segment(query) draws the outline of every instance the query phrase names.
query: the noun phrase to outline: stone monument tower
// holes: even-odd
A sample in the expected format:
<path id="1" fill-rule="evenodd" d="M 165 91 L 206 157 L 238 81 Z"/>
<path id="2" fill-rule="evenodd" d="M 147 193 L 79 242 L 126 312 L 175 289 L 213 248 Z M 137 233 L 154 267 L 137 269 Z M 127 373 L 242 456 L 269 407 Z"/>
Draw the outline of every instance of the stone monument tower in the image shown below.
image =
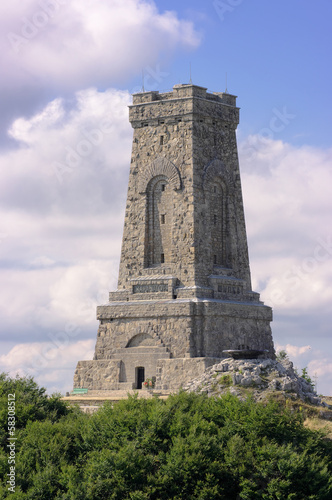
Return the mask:
<path id="1" fill-rule="evenodd" d="M 158 389 L 176 389 L 225 356 L 224 349 L 263 349 L 268 357 L 275 357 L 270 324 L 273 311 L 259 300 L 259 294 L 252 291 L 236 138 L 235 132 L 239 121 L 239 110 L 236 106 L 236 97 L 227 93 L 208 93 L 206 88 L 190 84 L 174 85 L 172 92 L 162 93 L 155 91 L 135 94 L 129 110 L 129 118 L 134 131 L 118 285 L 118 289 L 110 294 L 108 303 L 97 308 L 97 318 L 100 323 L 93 361 L 79 361 L 74 378 L 74 387 L 102 390 L 141 388 L 145 378 L 154 379 Z"/>

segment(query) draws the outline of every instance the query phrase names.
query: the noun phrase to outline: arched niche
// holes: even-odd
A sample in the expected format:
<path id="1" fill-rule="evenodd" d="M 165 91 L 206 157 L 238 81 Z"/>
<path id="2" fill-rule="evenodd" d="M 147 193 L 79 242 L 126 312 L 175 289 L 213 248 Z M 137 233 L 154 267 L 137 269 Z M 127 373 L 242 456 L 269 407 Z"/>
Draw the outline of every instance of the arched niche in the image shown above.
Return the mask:
<path id="1" fill-rule="evenodd" d="M 158 158 L 150 164 L 141 172 L 138 187 L 139 192 L 142 194 L 146 193 L 148 186 L 152 179 L 159 176 L 163 176 L 168 179 L 169 184 L 173 190 L 180 190 L 182 187 L 182 182 L 180 173 L 177 167 L 169 160 L 165 158 Z"/>
<path id="2" fill-rule="evenodd" d="M 152 178 L 148 184 L 146 190 L 146 217 L 145 240 L 145 267 L 160 266 L 164 264 L 169 264 L 172 260 L 172 237 L 173 215 L 173 205 L 174 187 L 167 176 L 163 174 L 159 174 Z"/>
<path id="3" fill-rule="evenodd" d="M 134 347 L 147 346 L 156 346 L 157 344 L 156 340 L 150 335 L 142 332 L 136 335 L 129 340 L 126 346 L 126 348 Z"/>
<path id="4" fill-rule="evenodd" d="M 229 196 L 229 187 L 231 184 L 231 176 L 228 170 L 221 160 L 215 158 L 204 168 L 203 175 L 203 186 L 205 201 L 207 209 L 207 226 L 210 230 L 210 236 L 211 240 L 210 247 L 210 258 L 213 266 L 224 267 L 228 267 L 230 254 L 229 231 L 229 208 L 228 204 Z"/>
<path id="5" fill-rule="evenodd" d="M 230 172 L 223 162 L 218 159 L 214 159 L 206 165 L 203 171 L 203 185 L 204 191 L 207 184 L 208 185 L 211 181 L 217 177 L 226 185 L 229 190 L 232 184 L 232 177 Z"/>
<path id="6" fill-rule="evenodd" d="M 209 181 L 206 185 L 206 199 L 208 202 L 208 215 L 210 219 L 211 245 L 211 258 L 214 266 L 218 266 L 227 267 L 226 256 L 227 226 L 228 217 L 227 208 L 227 190 L 226 185 L 219 176 L 210 177 Z"/>

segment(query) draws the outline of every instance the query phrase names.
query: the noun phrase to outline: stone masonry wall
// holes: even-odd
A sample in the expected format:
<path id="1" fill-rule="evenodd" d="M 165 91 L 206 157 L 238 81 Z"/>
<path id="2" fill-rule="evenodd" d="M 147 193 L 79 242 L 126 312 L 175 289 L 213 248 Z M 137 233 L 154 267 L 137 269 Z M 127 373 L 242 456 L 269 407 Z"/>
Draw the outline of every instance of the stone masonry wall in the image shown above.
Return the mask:
<path id="1" fill-rule="evenodd" d="M 176 105 L 171 101 L 165 105 L 150 106 L 141 110 L 133 108 L 129 111 L 134 127 L 134 133 L 132 155 L 128 191 L 118 288 L 126 288 L 127 279 L 141 275 L 146 263 L 146 228 L 149 223 L 147 205 L 148 207 L 149 190 L 140 193 L 138 181 L 150 167 L 154 160 L 160 158 L 165 158 L 178 169 L 181 182 L 181 191 L 173 190 L 173 202 L 169 204 L 166 218 L 172 220 L 172 247 L 165 257 L 165 263 L 160 263 L 160 267 L 166 266 L 171 267 L 172 273 L 181 280 L 193 284 L 194 280 L 194 274 L 193 269 L 185 265 L 189 259 L 194 264 L 190 249 L 193 245 L 193 196 L 191 183 L 192 157 L 191 125 L 187 115 L 190 111 L 190 101 L 179 101 Z M 177 258 L 180 252 L 182 259 Z"/>
<path id="2" fill-rule="evenodd" d="M 99 327 L 97 340 L 95 350 L 95 359 L 111 359 L 118 348 L 125 348 L 130 340 L 136 335 L 142 332 L 150 334 L 152 338 L 162 342 L 163 346 L 167 347 L 174 357 L 185 357 L 189 355 L 190 349 L 191 326 L 192 320 L 189 316 L 185 318 L 170 316 L 169 317 L 126 319 L 120 320 L 110 323 L 105 323 Z"/>
<path id="3" fill-rule="evenodd" d="M 132 339 L 141 334 L 146 334 L 154 341 L 153 345 L 161 345 L 167 348 L 174 358 L 203 356 L 218 357 L 223 357 L 222 351 L 226 349 L 237 349 L 239 345 L 245 345 L 251 348 L 268 349 L 270 357 L 274 357 L 274 351 L 270 323 L 272 316 L 271 309 L 262 304 L 236 303 L 211 300 L 199 300 L 194 302 L 188 300 L 183 300 L 118 303 L 98 307 L 100 323 L 95 351 L 95 359 L 111 359 L 118 348 L 126 349 Z M 110 311 L 113 315 L 110 321 Z"/>
<path id="4" fill-rule="evenodd" d="M 165 390 L 176 391 L 181 387 L 193 380 L 203 375 L 207 368 L 221 361 L 217 358 L 193 358 L 189 359 L 177 359 L 161 360 L 158 362 L 156 378 L 156 389 Z"/>
<path id="5" fill-rule="evenodd" d="M 117 389 L 120 375 L 121 360 L 100 360 L 98 361 L 79 361 L 76 368 L 74 376 L 74 388 L 86 388 L 92 390 L 113 389 Z"/>

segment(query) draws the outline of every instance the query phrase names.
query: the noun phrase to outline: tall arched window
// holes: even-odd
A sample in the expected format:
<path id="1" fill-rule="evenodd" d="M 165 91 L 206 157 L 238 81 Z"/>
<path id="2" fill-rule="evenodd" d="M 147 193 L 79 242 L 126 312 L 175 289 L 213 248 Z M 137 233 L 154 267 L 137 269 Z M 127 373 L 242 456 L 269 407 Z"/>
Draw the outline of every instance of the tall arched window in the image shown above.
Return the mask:
<path id="1" fill-rule="evenodd" d="M 145 266 L 149 267 L 166 263 L 170 263 L 172 259 L 172 219 L 173 197 L 173 190 L 166 176 L 160 175 L 153 178 L 148 185 L 147 194 L 147 208 L 145 244 Z"/>
<path id="2" fill-rule="evenodd" d="M 210 183 L 209 190 L 209 202 L 210 208 L 209 213 L 210 217 L 211 239 L 211 252 L 213 264 L 219 266 L 226 266 L 226 224 L 227 220 L 226 207 L 226 190 L 225 186 L 220 179 L 215 179 Z"/>

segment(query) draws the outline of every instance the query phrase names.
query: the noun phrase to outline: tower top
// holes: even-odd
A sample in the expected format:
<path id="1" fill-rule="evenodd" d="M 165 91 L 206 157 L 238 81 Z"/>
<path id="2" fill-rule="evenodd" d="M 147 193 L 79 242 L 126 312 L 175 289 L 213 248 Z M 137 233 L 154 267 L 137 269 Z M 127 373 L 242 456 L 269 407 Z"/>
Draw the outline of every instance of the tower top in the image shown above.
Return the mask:
<path id="1" fill-rule="evenodd" d="M 133 94 L 133 105 L 130 107 L 140 104 L 157 101 L 191 98 L 196 98 L 203 99 L 217 103 L 233 106 L 236 106 L 236 100 L 237 96 L 223 92 L 207 92 L 207 88 L 190 83 L 188 84 L 177 84 L 173 86 L 173 90 L 171 91 L 160 93 L 156 90 L 143 92 L 140 92 Z"/>

